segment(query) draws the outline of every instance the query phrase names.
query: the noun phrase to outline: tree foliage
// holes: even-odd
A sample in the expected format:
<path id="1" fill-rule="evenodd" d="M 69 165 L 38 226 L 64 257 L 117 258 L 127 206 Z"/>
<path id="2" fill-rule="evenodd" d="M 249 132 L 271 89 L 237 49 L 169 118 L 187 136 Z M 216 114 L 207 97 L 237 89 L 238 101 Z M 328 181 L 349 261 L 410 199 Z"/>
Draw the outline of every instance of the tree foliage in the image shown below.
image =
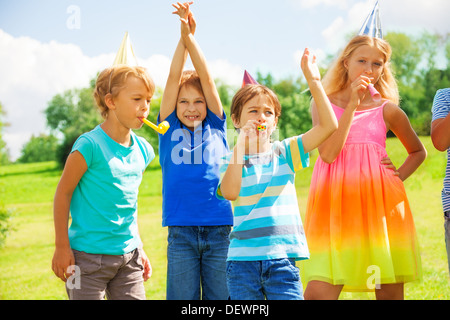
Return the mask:
<path id="1" fill-rule="evenodd" d="M 34 135 L 31 137 L 30 141 L 26 143 L 22 149 L 21 154 L 17 162 L 22 163 L 27 163 L 49 161 L 57 160 L 57 153 L 59 146 L 58 139 L 52 135 L 48 135 L 42 134 L 36 138 Z"/>

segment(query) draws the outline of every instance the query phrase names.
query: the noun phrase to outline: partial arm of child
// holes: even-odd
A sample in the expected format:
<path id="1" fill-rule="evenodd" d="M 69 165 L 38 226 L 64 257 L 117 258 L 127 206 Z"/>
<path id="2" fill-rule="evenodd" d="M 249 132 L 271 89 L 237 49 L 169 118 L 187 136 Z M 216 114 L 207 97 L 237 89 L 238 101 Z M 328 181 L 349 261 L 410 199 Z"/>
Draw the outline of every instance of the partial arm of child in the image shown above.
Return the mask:
<path id="1" fill-rule="evenodd" d="M 341 151 L 344 145 L 350 130 L 356 108 L 358 107 L 364 95 L 370 81 L 370 78 L 360 75 L 350 86 L 350 99 L 341 116 L 338 122 L 338 129 L 328 138 L 318 148 L 321 159 L 327 163 L 332 163 L 337 157 Z M 318 118 L 313 108 L 312 117 L 313 125 L 318 122 Z"/>
<path id="2" fill-rule="evenodd" d="M 232 201 L 236 200 L 239 196 L 242 180 L 242 170 L 244 162 L 244 155 L 249 146 L 257 143 L 258 135 L 257 137 L 256 128 L 258 124 L 257 120 L 249 120 L 240 130 L 238 138 L 231 157 L 230 162 L 220 184 L 220 192 L 225 199 Z"/>
<path id="3" fill-rule="evenodd" d="M 302 138 L 302 141 L 305 154 L 316 148 L 332 134 L 337 128 L 338 124 L 329 100 L 324 90 L 320 80 L 320 73 L 317 65 L 315 56 L 311 57 L 308 47 L 306 48 L 301 61 L 301 67 L 309 86 L 312 95 L 314 99 L 312 106 L 314 110 L 317 120 L 314 124 L 312 129 L 305 133 Z"/>
<path id="4" fill-rule="evenodd" d="M 68 235 L 68 225 L 70 206 L 73 192 L 81 178 L 87 170 L 87 166 L 83 156 L 77 150 L 76 152 L 71 153 L 67 159 L 65 167 L 59 183 L 57 187 L 54 199 L 54 215 L 55 237 L 55 250 L 52 262 L 52 269 L 56 275 L 63 281 L 66 282 L 68 277 L 72 274 L 68 274 L 68 267 L 74 265 L 75 263 L 74 255 L 70 246 Z"/>
<path id="5" fill-rule="evenodd" d="M 192 32 L 191 31 L 192 25 L 197 25 L 194 18 L 191 14 L 188 19 L 180 18 L 181 22 L 181 28 L 182 38 L 191 58 L 193 65 L 199 76 L 208 109 L 222 119 L 223 119 L 223 109 L 217 89 L 213 78 L 208 68 L 206 59 Z"/>
<path id="6" fill-rule="evenodd" d="M 402 143 L 408 153 L 407 157 L 403 164 L 397 169 L 399 178 L 403 181 L 405 180 L 420 166 L 427 156 L 427 152 L 424 146 L 413 129 L 406 114 L 396 104 L 389 102 L 384 106 L 384 117 L 387 125 L 387 129 L 392 131 Z"/>
<path id="7" fill-rule="evenodd" d="M 446 117 L 434 120 L 431 125 L 431 138 L 434 146 L 437 150 L 442 151 L 447 150 L 450 146 L 450 135 L 449 131 L 450 125 L 450 112 Z"/>
<path id="8" fill-rule="evenodd" d="M 181 36 L 177 46 L 172 60 L 168 78 L 166 84 L 162 98 L 160 108 L 160 121 L 164 120 L 175 110 L 178 96 L 179 88 L 180 81 L 184 66 L 186 62 L 188 53 L 183 41 L 182 41 Z M 181 3 L 175 4 L 172 6 L 178 10 L 172 13 L 177 14 L 181 17 L 188 17 L 190 13 L 189 8 L 189 4 L 192 4 L 192 2 L 188 3 L 182 4 Z M 195 28 L 191 28 L 191 32 L 195 32 Z"/>

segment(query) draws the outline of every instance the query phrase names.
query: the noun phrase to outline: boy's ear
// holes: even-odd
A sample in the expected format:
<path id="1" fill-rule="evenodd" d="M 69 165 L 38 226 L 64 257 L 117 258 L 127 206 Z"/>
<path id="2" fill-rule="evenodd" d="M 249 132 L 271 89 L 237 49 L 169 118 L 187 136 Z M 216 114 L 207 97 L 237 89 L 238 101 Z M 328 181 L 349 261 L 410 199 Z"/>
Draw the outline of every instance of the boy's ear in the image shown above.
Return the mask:
<path id="1" fill-rule="evenodd" d="M 108 93 L 105 97 L 105 103 L 107 107 L 111 110 L 115 109 L 115 105 L 113 97 L 111 93 Z"/>
<path id="2" fill-rule="evenodd" d="M 236 129 L 239 128 L 240 128 L 240 123 L 238 118 L 237 120 L 235 114 L 232 114 L 231 117 L 233 124 Z"/>

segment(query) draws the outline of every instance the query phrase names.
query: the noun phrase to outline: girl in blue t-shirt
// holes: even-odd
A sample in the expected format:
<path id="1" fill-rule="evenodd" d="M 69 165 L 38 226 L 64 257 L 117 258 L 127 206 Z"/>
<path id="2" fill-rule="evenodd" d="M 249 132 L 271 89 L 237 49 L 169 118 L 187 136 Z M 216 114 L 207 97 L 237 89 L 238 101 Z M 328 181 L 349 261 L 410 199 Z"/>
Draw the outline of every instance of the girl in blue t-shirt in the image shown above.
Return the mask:
<path id="1" fill-rule="evenodd" d="M 146 299 L 143 282 L 151 276 L 151 265 L 142 248 L 137 225 L 137 195 L 143 172 L 154 157 L 153 147 L 142 138 L 136 136 L 131 129 L 140 129 L 143 124 L 140 119 L 148 117 L 150 100 L 154 92 L 154 84 L 144 68 L 119 65 L 105 70 L 99 75 L 96 84 L 94 95 L 104 121 L 93 130 L 82 135 L 76 141 L 68 158 L 55 194 L 54 203 L 55 249 L 52 264 L 53 271 L 64 282 L 70 299 L 103 299 L 106 293 L 107 299 Z M 68 229 L 69 211 L 73 222 Z"/>
<path id="2" fill-rule="evenodd" d="M 228 200 L 220 200 L 215 197 L 215 190 L 219 181 L 219 160 L 228 150 L 226 138 L 226 119 L 214 81 L 209 71 L 204 57 L 194 37 L 196 24 L 189 7 L 193 2 L 173 5 L 181 19 L 181 38 L 175 51 L 160 108 L 159 123 L 165 120 L 170 123 L 170 129 L 163 135 L 159 135 L 159 150 L 163 184 L 163 226 L 168 226 L 168 242 L 167 257 L 168 261 L 166 298 L 170 300 L 198 300 L 202 294 L 202 299 L 228 299 L 225 270 L 227 251 L 229 243 L 229 235 L 233 221 L 231 205 Z M 196 71 L 183 72 L 188 52 Z"/>

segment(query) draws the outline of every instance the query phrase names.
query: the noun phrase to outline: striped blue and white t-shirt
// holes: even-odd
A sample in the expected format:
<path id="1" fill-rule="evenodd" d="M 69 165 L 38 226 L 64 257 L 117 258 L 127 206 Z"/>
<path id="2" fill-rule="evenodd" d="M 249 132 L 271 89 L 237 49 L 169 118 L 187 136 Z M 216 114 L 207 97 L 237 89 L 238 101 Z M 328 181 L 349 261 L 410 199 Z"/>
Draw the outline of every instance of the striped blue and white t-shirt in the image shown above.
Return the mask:
<path id="1" fill-rule="evenodd" d="M 309 154 L 304 153 L 301 135 L 273 143 L 270 152 L 245 156 L 242 172 L 242 180 L 240 193 L 234 204 L 234 220 L 233 229 L 230 235 L 230 243 L 227 261 L 253 261 L 286 258 L 293 258 L 300 260 L 309 258 L 309 253 L 299 211 L 294 181 L 296 171 L 309 166 Z M 225 173 L 232 154 L 228 154 L 220 168 L 221 179 Z M 221 199 L 220 184 L 217 190 L 217 196 Z"/>
<path id="2" fill-rule="evenodd" d="M 432 109 L 432 121 L 437 119 L 444 118 L 449 114 L 450 110 L 450 88 L 438 90 L 434 98 Z M 447 150 L 447 164 L 442 193 L 443 210 L 445 212 L 450 210 L 450 147 Z M 449 133 L 450 135 L 450 128 Z"/>

